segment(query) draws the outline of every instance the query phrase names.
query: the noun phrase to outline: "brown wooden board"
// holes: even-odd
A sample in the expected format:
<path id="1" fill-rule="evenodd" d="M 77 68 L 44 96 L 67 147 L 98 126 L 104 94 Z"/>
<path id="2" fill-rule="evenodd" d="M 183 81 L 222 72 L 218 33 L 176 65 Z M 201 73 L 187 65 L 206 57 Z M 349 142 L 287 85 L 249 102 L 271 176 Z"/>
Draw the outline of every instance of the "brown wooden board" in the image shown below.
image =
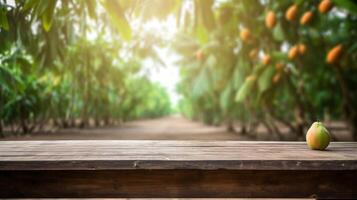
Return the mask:
<path id="1" fill-rule="evenodd" d="M 103 140 L 101 141 L 0 141 L 0 170 L 89 170 L 142 169 L 198 169 L 213 170 L 217 169 L 256 170 L 357 170 L 357 143 L 349 142 L 337 142 L 330 144 L 326 151 L 316 151 L 310 150 L 304 142 L 252 142 L 230 141 L 123 141 Z"/>
<path id="2" fill-rule="evenodd" d="M 57 197 L 62 198 L 112 198 L 117 197 L 124 198 L 137 198 L 141 197 L 152 198 L 189 198 L 197 197 L 203 198 L 207 197 L 214 198 L 233 198 L 237 197 L 244 198 L 323 198 L 356 199 L 357 195 L 357 171 L 288 171 L 272 170 L 268 171 L 254 170 L 106 170 L 90 171 L 86 170 L 82 171 L 52 171 L 2 171 L 0 177 L 0 198 L 20 198 L 24 197 L 29 198 L 53 198 Z"/>
<path id="3" fill-rule="evenodd" d="M 0 198 L 51 198 L 55 197 L 70 198 L 115 197 L 130 198 L 184 198 L 188 197 L 215 198 L 307 198 L 311 197 L 326 198 L 348 198 L 357 199 L 357 144 L 351 142 L 341 143 L 332 143 L 326 151 L 317 151 L 309 150 L 304 142 L 250 142 L 228 141 L 109 141 L 0 141 Z"/>

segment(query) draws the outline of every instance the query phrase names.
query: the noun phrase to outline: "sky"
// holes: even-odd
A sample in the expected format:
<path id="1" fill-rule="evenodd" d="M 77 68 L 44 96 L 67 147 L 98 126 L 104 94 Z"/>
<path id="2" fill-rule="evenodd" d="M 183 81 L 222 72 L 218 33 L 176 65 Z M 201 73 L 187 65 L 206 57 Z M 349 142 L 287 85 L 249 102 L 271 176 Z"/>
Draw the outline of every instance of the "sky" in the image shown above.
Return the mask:
<path id="1" fill-rule="evenodd" d="M 166 66 L 162 66 L 149 60 L 145 61 L 144 64 L 143 69 L 148 76 L 152 81 L 157 82 L 165 88 L 169 94 L 172 105 L 174 107 L 176 106 L 181 96 L 176 92 L 176 86 L 180 79 L 179 71 L 179 67 L 175 65 L 175 61 L 178 59 L 178 55 L 174 52 L 168 47 L 164 47 L 166 48 L 160 49 L 161 48 L 156 49 L 161 59 L 162 59 Z M 173 39 L 177 32 L 176 20 L 173 16 L 169 16 L 166 21 L 161 21 L 153 20 L 149 22 L 144 24 L 144 28 L 159 34 L 167 40 L 169 41 Z"/>
<path id="2" fill-rule="evenodd" d="M 155 82 L 157 82 L 165 88 L 168 93 L 169 94 L 172 105 L 174 108 L 176 106 L 180 98 L 179 94 L 176 91 L 176 85 L 179 81 L 179 70 L 178 66 L 175 65 L 174 62 L 176 58 L 175 54 L 173 54 L 167 49 L 162 49 L 158 50 L 161 57 L 165 58 L 162 60 L 165 62 L 166 66 L 154 66 L 158 64 L 148 61 L 149 62 L 144 62 L 144 69 L 148 71 L 146 73 L 150 79 L 151 80 Z"/>

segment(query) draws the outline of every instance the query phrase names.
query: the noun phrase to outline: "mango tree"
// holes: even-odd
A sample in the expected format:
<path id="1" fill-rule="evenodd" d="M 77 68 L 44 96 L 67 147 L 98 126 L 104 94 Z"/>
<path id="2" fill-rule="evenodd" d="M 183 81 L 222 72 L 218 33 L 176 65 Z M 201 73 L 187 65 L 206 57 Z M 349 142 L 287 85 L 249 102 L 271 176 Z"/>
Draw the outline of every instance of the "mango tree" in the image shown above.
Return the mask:
<path id="1" fill-rule="evenodd" d="M 226 122 L 231 130 L 233 120 L 242 122 L 242 132 L 254 132 L 256 125 L 262 123 L 272 133 L 282 137 L 277 123 L 285 124 L 297 136 L 302 139 L 308 124 L 316 120 L 322 120 L 329 115 L 333 120 L 345 116 L 357 140 L 356 101 L 357 95 L 355 91 L 356 79 L 356 36 L 357 4 L 352 1 L 260 1 L 256 0 L 236 1 L 203 1 L 197 0 L 190 6 L 186 6 L 185 15 L 182 19 L 181 32 L 174 43 L 175 50 L 183 56 L 180 62 L 183 79 L 178 89 L 185 97 L 181 104 L 183 111 L 191 117 L 201 119 L 209 123 L 219 123 Z"/>

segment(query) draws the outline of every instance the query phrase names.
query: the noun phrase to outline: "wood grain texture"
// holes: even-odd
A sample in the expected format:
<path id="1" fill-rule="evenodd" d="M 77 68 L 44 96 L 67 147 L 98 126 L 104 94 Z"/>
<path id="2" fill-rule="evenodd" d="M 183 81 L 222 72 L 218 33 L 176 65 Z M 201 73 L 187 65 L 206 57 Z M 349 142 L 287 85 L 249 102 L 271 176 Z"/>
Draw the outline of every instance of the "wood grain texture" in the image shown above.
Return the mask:
<path id="1" fill-rule="evenodd" d="M 332 142 L 326 151 L 311 151 L 304 142 L 252 142 L 230 141 L 125 141 L 103 140 L 101 141 L 0 141 L 0 170 L 120 170 L 159 169 L 190 169 L 213 170 L 219 169 L 236 170 L 357 170 L 357 143 L 349 142 Z"/>
<path id="2" fill-rule="evenodd" d="M 327 151 L 315 151 L 309 150 L 304 142 L 249 142 L 227 141 L 110 141 L 0 141 L 0 198 L 96 198 L 100 197 L 117 198 L 185 198 L 189 197 L 202 198 L 308 198 L 357 199 L 357 143 L 333 143 L 329 146 Z"/>
<path id="3" fill-rule="evenodd" d="M 208 198 L 234 198 L 238 197 L 243 198 L 305 198 L 356 199 L 357 195 L 357 171 L 287 171 L 273 170 L 269 171 L 253 170 L 127 170 L 69 171 L 2 171 L 0 177 L 0 198 L 20 198 L 24 197 L 29 198 L 95 198 L 100 197 L 112 198 L 116 197 L 125 198 L 139 198 L 143 197 L 150 198 Z"/>

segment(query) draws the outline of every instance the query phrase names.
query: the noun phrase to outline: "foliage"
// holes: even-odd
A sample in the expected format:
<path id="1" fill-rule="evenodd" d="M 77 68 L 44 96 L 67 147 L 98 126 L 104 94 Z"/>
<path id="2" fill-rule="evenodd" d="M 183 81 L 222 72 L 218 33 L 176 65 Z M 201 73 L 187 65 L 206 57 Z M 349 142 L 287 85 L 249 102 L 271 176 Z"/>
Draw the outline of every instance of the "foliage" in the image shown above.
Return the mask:
<path id="1" fill-rule="evenodd" d="M 184 97 L 180 104 L 181 110 L 188 116 L 195 119 L 200 119 L 211 124 L 226 123 L 231 130 L 233 121 L 243 122 L 243 131 L 250 127 L 250 132 L 254 132 L 257 123 L 263 123 L 271 132 L 280 133 L 277 122 L 287 125 L 298 137 L 302 138 L 307 127 L 312 121 L 321 120 L 328 116 L 338 120 L 342 115 L 350 125 L 357 140 L 357 116 L 356 69 L 357 53 L 356 49 L 357 27 L 356 3 L 352 1 L 334 1 L 332 10 L 326 14 L 319 13 L 318 8 L 320 1 L 261 1 L 257 0 L 229 1 L 207 1 L 205 6 L 201 5 L 202 1 L 197 0 L 185 13 L 191 18 L 195 19 L 192 25 L 183 24 L 179 35 L 173 45 L 176 50 L 182 57 L 178 63 L 181 67 L 182 79 L 178 89 Z M 330 49 L 341 43 L 343 47 L 343 55 L 338 58 L 338 62 L 331 64 L 326 63 L 326 57 Z M 304 19 L 303 25 L 299 23 L 301 15 L 310 10 L 313 14 L 310 19 Z M 199 11 L 205 9 L 204 14 Z M 296 46 L 294 52 L 290 51 Z"/>
<path id="2" fill-rule="evenodd" d="M 127 18 L 130 7 L 125 8 L 117 1 L 84 1 L 30 0 L 28 1 L 15 1 L 14 5 L 8 4 L 4 1 L 0 1 L 0 93 L 0 134 L 4 127 L 15 133 L 19 132 L 28 133 L 40 129 L 51 122 L 60 127 L 78 126 L 83 127 L 89 125 L 90 121 L 94 120 L 96 125 L 113 123 L 117 121 L 123 121 L 146 117 L 158 117 L 170 113 L 170 103 L 168 95 L 161 86 L 149 80 L 145 75 L 140 72 L 144 59 L 151 59 L 158 63 L 162 62 L 152 47 L 161 44 L 151 33 L 142 32 L 133 35 Z"/>
<path id="3" fill-rule="evenodd" d="M 167 96 L 163 89 L 140 74 L 143 60 L 151 59 L 160 65 L 164 64 L 154 49 L 169 44 L 156 34 L 143 31 L 141 22 L 164 19 L 175 14 L 179 32 L 170 45 L 181 58 L 176 62 L 180 66 L 181 81 L 177 88 L 183 97 L 179 105 L 181 111 L 189 117 L 211 124 L 226 123 L 231 130 L 235 121 L 243 123 L 242 131 L 254 132 L 256 125 L 261 123 L 274 133 L 280 133 L 277 123 L 285 124 L 301 139 L 309 123 L 329 117 L 336 119 L 343 117 L 350 125 L 357 140 L 357 78 L 356 74 L 357 48 L 357 4 L 350 0 L 303 1 L 299 0 L 240 0 L 194 0 L 190 1 L 168 0 L 68 0 L 62 1 L 52 0 L 44 1 L 40 0 L 18 1 L 12 6 L 1 0 L 0 12 L 1 96 L 1 120 L 6 123 L 27 124 L 25 129 L 30 129 L 29 125 L 48 119 L 60 120 L 64 125 L 78 118 L 82 119 L 84 124 L 91 118 L 108 121 L 112 119 L 127 120 L 142 117 L 158 116 L 169 112 Z"/>

